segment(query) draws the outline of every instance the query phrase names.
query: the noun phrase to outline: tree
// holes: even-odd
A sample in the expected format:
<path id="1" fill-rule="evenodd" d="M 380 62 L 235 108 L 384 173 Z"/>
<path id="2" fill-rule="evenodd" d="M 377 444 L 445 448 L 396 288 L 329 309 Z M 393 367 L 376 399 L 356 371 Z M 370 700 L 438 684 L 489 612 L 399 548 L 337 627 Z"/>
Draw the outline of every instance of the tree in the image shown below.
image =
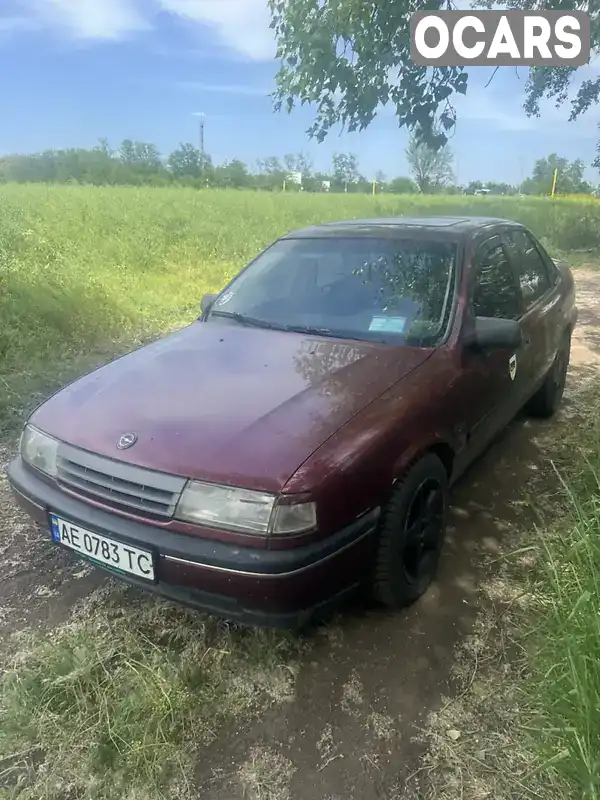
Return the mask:
<path id="1" fill-rule="evenodd" d="M 172 175 L 177 178 L 189 177 L 196 178 L 200 177 L 202 170 L 202 155 L 199 149 L 192 144 L 188 143 L 182 143 L 169 157 L 167 163 Z"/>
<path id="2" fill-rule="evenodd" d="M 491 181 L 486 183 L 486 188 L 489 188 L 491 193 L 501 195 L 513 195 L 517 194 L 517 187 L 513 185 L 503 182 L 499 182 Z"/>
<path id="3" fill-rule="evenodd" d="M 48 150 L 38 154 L 9 156 L 5 159 L 3 172 L 6 180 L 24 182 L 75 182 L 97 184 L 97 185 L 114 183 L 116 162 L 107 146 L 102 144 L 90 150 L 75 148 L 60 150 Z"/>
<path id="4" fill-rule="evenodd" d="M 277 157 L 272 156 L 257 161 L 257 165 L 258 173 L 256 182 L 257 188 L 270 190 L 281 189 L 287 173 L 285 168 Z"/>
<path id="5" fill-rule="evenodd" d="M 347 191 L 349 184 L 357 183 L 360 179 L 358 160 L 356 155 L 350 154 L 337 153 L 333 155 L 332 163 L 333 165 L 333 175 L 334 189 Z"/>
<path id="6" fill-rule="evenodd" d="M 333 181 L 333 177 L 330 174 L 322 172 L 316 172 L 309 180 L 305 182 L 305 188 L 307 191 L 318 192 L 330 191 L 331 185 Z M 325 187 L 329 184 L 329 188 Z"/>
<path id="7" fill-rule="evenodd" d="M 388 188 L 391 193 L 398 194 L 414 194 L 417 190 L 417 188 L 412 180 L 408 177 L 401 176 L 395 178 L 388 183 Z"/>
<path id="8" fill-rule="evenodd" d="M 596 169 L 600 170 L 600 142 L 597 143 L 596 150 L 597 154 L 598 154 L 592 163 L 592 166 Z"/>
<path id="9" fill-rule="evenodd" d="M 310 177 L 312 170 L 312 162 L 309 156 L 303 153 L 295 154 L 286 154 L 284 157 L 284 161 L 285 169 L 289 172 L 297 172 L 301 174 L 304 179 Z"/>
<path id="10" fill-rule="evenodd" d="M 281 192 L 289 172 L 302 172 L 302 189 L 307 192 L 340 191 L 348 190 L 371 194 L 372 180 L 360 175 L 357 157 L 352 154 L 335 154 L 334 160 L 335 175 L 324 172 L 313 172 L 310 157 L 303 153 L 285 155 L 282 159 L 272 156 L 257 162 L 257 171 L 251 171 L 245 163 L 236 158 L 214 166 L 210 155 L 203 154 L 192 143 L 181 143 L 168 157 L 164 164 L 156 145 L 125 139 L 116 149 L 112 148 L 106 139 L 100 139 L 97 145 L 90 149 L 78 148 L 45 151 L 36 153 L 6 155 L 0 159 L 0 182 L 48 182 L 65 183 L 72 182 L 97 185 L 139 185 L 162 186 L 177 184 L 196 188 L 207 186 L 258 189 Z M 384 173 L 378 172 L 375 177 L 381 189 L 386 188 Z M 288 182 L 285 190 L 294 191 L 300 187 Z M 411 182 L 401 191 L 413 191 Z"/>
<path id="11" fill-rule="evenodd" d="M 259 173 L 269 174 L 278 173 L 282 173 L 285 171 L 279 159 L 273 155 L 264 159 L 257 159 L 257 165 Z"/>
<path id="12" fill-rule="evenodd" d="M 592 187 L 584 178 L 584 163 L 580 159 L 570 162 L 566 158 L 560 157 L 556 154 L 552 154 L 536 161 L 533 169 L 532 176 L 523 182 L 521 189 L 524 194 L 535 195 L 547 195 L 551 194 L 555 170 L 558 170 L 556 191 L 561 194 L 570 194 L 591 193 Z"/>
<path id="13" fill-rule="evenodd" d="M 119 157 L 122 163 L 133 166 L 140 166 L 156 170 L 162 168 L 162 163 L 159 151 L 154 144 L 135 141 L 127 139 L 122 142 L 119 152 Z"/>
<path id="14" fill-rule="evenodd" d="M 154 144 L 126 139 L 121 144 L 118 152 L 117 181 L 121 183 L 144 184 L 160 184 L 169 180 L 169 176 L 162 161 L 159 151 Z"/>
<path id="15" fill-rule="evenodd" d="M 237 159 L 234 159 L 214 168 L 214 184 L 218 186 L 236 188 L 246 188 L 252 185 L 253 176 L 249 172 L 246 164 Z"/>
<path id="16" fill-rule="evenodd" d="M 438 192 L 452 182 L 454 178 L 452 167 L 453 158 L 450 150 L 445 146 L 436 150 L 421 140 L 417 135 L 413 134 L 410 138 L 406 151 L 406 157 L 416 185 L 421 193 L 431 193 Z"/>
<path id="17" fill-rule="evenodd" d="M 451 0 L 438 0 L 432 4 L 426 0 L 337 0 L 333 3 L 314 0 L 269 0 L 273 28 L 276 35 L 281 66 L 276 79 L 275 108 L 290 111 L 298 104 L 315 104 L 317 116 L 308 133 L 321 142 L 333 127 L 342 124 L 351 131 L 364 129 L 369 125 L 383 105 L 392 104 L 399 126 L 414 130 L 435 150 L 447 143 L 449 131 L 455 126 L 456 114 L 450 100 L 454 95 L 467 93 L 469 73 L 462 67 L 423 67 L 415 65 L 410 56 L 410 13 L 418 11 L 452 10 L 455 6 Z M 539 67 L 530 69 L 525 89 L 524 109 L 528 115 L 539 115 L 540 100 L 550 96 L 560 104 L 565 102 L 577 68 Z M 563 10 L 576 6 L 583 11 L 596 7 L 588 0 L 575 3 L 562 0 L 510 0 L 500 5 L 506 9 Z M 600 99 L 600 77 L 582 83 L 571 105 L 570 119 L 575 119 Z M 591 45 L 595 52 L 600 44 L 600 18 L 592 13 Z M 498 8 L 494 0 L 473 0 L 473 5 Z"/>

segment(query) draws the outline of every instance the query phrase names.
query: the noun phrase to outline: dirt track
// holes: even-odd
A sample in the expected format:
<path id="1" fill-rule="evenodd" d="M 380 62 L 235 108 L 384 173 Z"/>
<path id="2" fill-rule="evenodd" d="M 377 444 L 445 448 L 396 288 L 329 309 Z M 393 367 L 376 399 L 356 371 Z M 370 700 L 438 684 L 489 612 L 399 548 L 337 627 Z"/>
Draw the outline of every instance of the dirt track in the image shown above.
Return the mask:
<path id="1" fill-rule="evenodd" d="M 358 608 L 348 610 L 319 635 L 299 675 L 295 700 L 266 713 L 257 723 L 223 734 L 203 756 L 198 769 L 199 797 L 226 800 L 243 796 L 237 775 L 237 767 L 247 760 L 253 748 L 282 773 L 282 800 L 373 800 L 417 797 L 419 790 L 419 759 L 425 746 L 419 739 L 429 711 L 438 707 L 448 688 L 456 647 L 472 628 L 499 555 L 515 546 L 519 529 L 532 523 L 523 506 L 523 489 L 533 471 L 542 469 L 548 457 L 544 442 L 560 436 L 560 426 L 568 424 L 570 399 L 600 372 L 600 272 L 577 272 L 580 323 L 573 348 L 571 374 L 564 408 L 555 420 L 545 423 L 518 420 L 457 486 L 453 496 L 453 523 L 438 583 L 419 603 L 405 614 L 390 614 Z M 0 480 L 0 508 L 4 525 L 0 548 L 5 568 L 0 588 L 0 639 L 9 644 L 12 633 L 30 628 L 50 629 L 68 618 L 74 605 L 107 582 L 102 574 L 65 556 L 38 535 L 11 501 L 4 476 Z M 0 445 L 0 470 L 2 474 L 15 445 Z"/>

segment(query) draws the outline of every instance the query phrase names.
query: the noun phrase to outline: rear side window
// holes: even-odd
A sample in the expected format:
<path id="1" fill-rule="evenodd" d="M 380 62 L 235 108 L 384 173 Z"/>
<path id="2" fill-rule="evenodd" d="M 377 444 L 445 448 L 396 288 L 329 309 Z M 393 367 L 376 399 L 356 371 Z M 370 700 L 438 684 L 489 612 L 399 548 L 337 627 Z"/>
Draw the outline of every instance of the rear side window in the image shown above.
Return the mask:
<path id="1" fill-rule="evenodd" d="M 487 243 L 480 246 L 476 253 L 474 263 L 474 276 L 472 298 L 472 310 L 475 316 L 502 318 L 517 320 L 521 314 L 519 293 L 513 272 L 507 260 L 506 255 L 500 241 L 496 239 L 495 243 Z"/>
<path id="2" fill-rule="evenodd" d="M 518 274 L 525 307 L 528 308 L 536 302 L 552 285 L 547 267 L 533 240 L 526 231 L 520 230 L 505 231 L 505 238 L 509 254 Z"/>

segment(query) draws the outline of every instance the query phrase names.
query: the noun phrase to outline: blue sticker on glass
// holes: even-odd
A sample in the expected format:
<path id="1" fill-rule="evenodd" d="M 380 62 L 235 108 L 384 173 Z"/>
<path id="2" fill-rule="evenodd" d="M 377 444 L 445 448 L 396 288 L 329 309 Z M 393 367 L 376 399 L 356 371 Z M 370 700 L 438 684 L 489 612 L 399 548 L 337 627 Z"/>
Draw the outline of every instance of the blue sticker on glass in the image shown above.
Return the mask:
<path id="1" fill-rule="evenodd" d="M 403 333 L 405 326 L 406 318 L 400 317 L 374 316 L 368 330 L 375 332 L 384 332 Z"/>

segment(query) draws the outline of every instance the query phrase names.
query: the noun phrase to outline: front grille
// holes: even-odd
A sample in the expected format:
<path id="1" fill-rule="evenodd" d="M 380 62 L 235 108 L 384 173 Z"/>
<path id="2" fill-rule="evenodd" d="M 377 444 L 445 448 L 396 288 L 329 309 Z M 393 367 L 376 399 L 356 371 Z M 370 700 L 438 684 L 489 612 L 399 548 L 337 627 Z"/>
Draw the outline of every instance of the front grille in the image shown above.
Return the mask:
<path id="1" fill-rule="evenodd" d="M 155 518 L 168 519 L 172 517 L 186 482 L 184 478 L 168 475 L 103 457 L 66 445 L 60 445 L 57 460 L 57 479 L 64 487 L 82 496 L 122 510 L 133 512 Z"/>

